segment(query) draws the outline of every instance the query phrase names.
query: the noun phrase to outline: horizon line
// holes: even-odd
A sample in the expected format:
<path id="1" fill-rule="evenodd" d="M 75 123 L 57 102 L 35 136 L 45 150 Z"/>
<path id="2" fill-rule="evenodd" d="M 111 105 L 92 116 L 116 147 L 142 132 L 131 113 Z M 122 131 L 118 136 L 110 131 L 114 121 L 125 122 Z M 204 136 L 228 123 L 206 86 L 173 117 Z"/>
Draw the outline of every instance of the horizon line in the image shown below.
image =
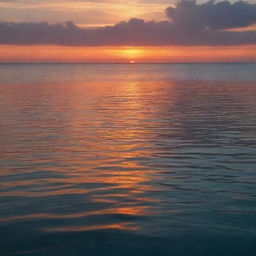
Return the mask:
<path id="1" fill-rule="evenodd" d="M 71 64 L 94 65 L 108 65 L 106 64 L 113 65 L 111 64 L 118 65 L 122 64 L 125 65 L 131 65 L 150 64 L 256 64 L 256 61 L 218 61 L 220 62 L 216 61 L 212 61 L 207 62 L 137 62 L 133 63 L 125 62 L 0 62 L 0 65 L 17 64 L 34 64 L 38 65 L 43 64 L 41 65 L 52 64 L 64 64 L 66 65 Z"/>

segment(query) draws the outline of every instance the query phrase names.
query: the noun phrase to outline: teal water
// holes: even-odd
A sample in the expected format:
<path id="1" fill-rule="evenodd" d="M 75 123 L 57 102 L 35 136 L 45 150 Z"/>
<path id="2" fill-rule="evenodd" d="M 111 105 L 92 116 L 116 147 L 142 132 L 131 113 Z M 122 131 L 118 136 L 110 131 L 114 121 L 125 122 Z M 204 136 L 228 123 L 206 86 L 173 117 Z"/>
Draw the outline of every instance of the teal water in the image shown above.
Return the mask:
<path id="1" fill-rule="evenodd" d="M 224 256 L 256 255 L 256 64 L 99 64 L 0 64 L 0 255 L 57 256 L 102 256 L 150 255 L 195 256 Z"/>

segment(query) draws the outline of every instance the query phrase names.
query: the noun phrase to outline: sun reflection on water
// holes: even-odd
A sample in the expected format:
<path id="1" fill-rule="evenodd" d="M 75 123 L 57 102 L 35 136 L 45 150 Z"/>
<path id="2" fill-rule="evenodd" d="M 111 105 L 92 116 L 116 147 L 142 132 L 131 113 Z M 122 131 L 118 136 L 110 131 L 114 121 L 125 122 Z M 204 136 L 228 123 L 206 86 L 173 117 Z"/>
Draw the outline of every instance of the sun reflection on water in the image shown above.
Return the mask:
<path id="1" fill-rule="evenodd" d="M 254 98 L 255 92 L 255 85 L 234 83 L 231 88 L 229 83 L 209 83 L 167 81 L 159 79 L 158 74 L 146 74 L 136 71 L 136 65 L 125 65 L 122 72 L 111 75 L 111 80 L 101 78 L 99 82 L 94 82 L 88 71 L 86 82 L 81 81 L 77 73 L 69 73 L 70 83 L 57 82 L 53 83 L 14 85 L 0 88 L 5 91 L 4 103 L 9 112 L 0 107 L 0 114 L 9 126 L 0 130 L 3 140 L 3 149 L 1 153 L 4 169 L 0 174 L 1 178 L 0 196 L 14 202 L 11 206 L 15 209 L 0 216 L 0 223 L 40 223 L 35 228 L 49 232 L 71 232 L 112 229 L 141 232 L 147 230 L 154 230 L 168 232 L 174 227 L 183 225 L 185 214 L 193 214 L 204 205 L 208 206 L 209 202 L 224 204 L 226 200 L 246 200 L 238 197 L 239 193 L 250 198 L 252 191 L 243 193 L 242 189 L 243 183 L 250 187 L 253 176 L 248 163 L 240 173 L 243 158 L 239 163 L 231 157 L 241 150 L 254 162 L 250 148 L 254 133 L 252 129 L 245 132 L 243 124 L 253 123 L 255 104 Z M 132 61 L 140 53 L 127 48 L 125 53 Z M 239 186 L 234 185 L 237 178 L 234 173 L 239 176 L 243 172 Z M 234 131 L 235 127 L 243 136 L 238 138 Z M 216 198 L 220 193 L 225 193 L 226 197 Z M 82 77 L 84 67 L 78 67 Z M 234 143 L 238 143 L 238 148 L 232 148 Z M 224 171 L 229 172 L 229 176 L 223 176 Z M 218 191 L 220 182 L 224 189 Z M 18 210 L 13 205 L 19 206 L 22 210 Z M 151 78 L 144 81 L 146 75 Z M 144 69 L 151 69 L 148 64 Z M 231 162 L 230 168 L 225 167 Z M 176 218 L 170 218 L 171 213 Z M 248 90 L 242 89 L 244 85 Z"/>

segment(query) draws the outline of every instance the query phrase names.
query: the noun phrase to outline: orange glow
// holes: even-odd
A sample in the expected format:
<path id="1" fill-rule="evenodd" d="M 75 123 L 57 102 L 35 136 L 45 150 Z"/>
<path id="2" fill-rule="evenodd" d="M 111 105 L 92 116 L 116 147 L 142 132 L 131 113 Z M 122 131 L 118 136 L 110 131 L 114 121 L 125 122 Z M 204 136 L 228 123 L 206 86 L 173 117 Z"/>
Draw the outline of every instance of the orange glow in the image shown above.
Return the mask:
<path id="1" fill-rule="evenodd" d="M 83 218 L 91 216 L 119 214 L 117 215 L 148 216 L 155 214 L 151 205 L 143 205 L 144 200 L 151 200 L 142 196 L 147 191 L 153 191 L 159 189 L 152 187 L 150 182 L 152 178 L 150 174 L 158 171 L 145 168 L 136 158 L 149 155 L 151 154 L 150 144 L 137 142 L 135 148 L 133 142 L 139 136 L 146 136 L 151 133 L 150 128 L 146 129 L 121 129 L 116 130 L 114 129 L 108 129 L 104 131 L 104 136 L 109 136 L 115 139 L 115 144 L 110 140 L 103 140 L 103 143 L 96 143 L 90 140 L 77 142 L 66 151 L 58 144 L 52 149 L 47 148 L 48 151 L 53 150 L 53 155 L 57 161 L 58 157 L 64 157 L 66 162 L 73 168 L 59 168 L 48 166 L 47 171 L 66 173 L 63 177 L 51 177 L 43 180 L 18 180 L 5 183 L 6 188 L 19 187 L 25 187 L 25 190 L 19 192 L 19 196 L 34 197 L 40 197 L 72 194 L 87 195 L 92 203 L 98 203 L 103 202 L 107 205 L 103 209 L 91 210 L 77 213 L 63 214 L 56 214 L 48 213 L 17 216 L 0 219 L 0 222 L 31 219 L 66 219 Z M 65 91 L 72 95 L 83 95 L 89 91 L 95 98 L 101 102 L 104 110 L 104 102 L 102 98 L 107 93 L 111 91 L 116 91 L 116 95 L 125 95 L 127 102 L 119 102 L 120 106 L 109 122 L 110 127 L 115 123 L 119 123 L 121 127 L 131 127 L 139 125 L 139 120 L 148 118 L 148 113 L 144 111 L 143 100 L 145 89 L 141 88 L 141 84 L 133 81 L 135 77 L 134 75 L 129 82 L 124 83 L 122 87 L 117 86 L 111 82 L 103 85 L 109 90 L 99 90 L 99 83 L 77 84 L 66 84 Z M 68 136 L 74 133 L 83 134 L 86 140 L 88 134 L 96 132 L 98 136 L 103 136 L 98 133 L 104 123 L 96 121 L 97 111 L 88 104 L 88 108 L 86 112 L 89 118 L 85 120 L 75 115 L 70 118 L 68 127 L 64 132 Z M 141 226 L 136 222 L 124 222 L 117 220 L 116 222 L 108 224 L 104 223 L 97 225 L 71 226 L 53 226 L 45 228 L 44 231 L 49 232 L 63 232 L 67 231 L 71 232 L 106 229 L 139 230 Z M 84 96 L 83 96 L 70 103 L 64 102 L 53 102 L 49 101 L 50 106 L 63 112 L 66 107 L 74 109 L 75 112 L 79 111 L 84 101 Z M 52 83 L 42 87 L 47 93 L 60 94 L 63 89 L 63 84 L 60 88 Z M 7 191 L 1 192 L 1 196 L 7 196 L 16 195 L 17 191 Z M 13 93 L 13 97 L 21 97 L 20 93 L 26 93 L 25 91 L 11 90 Z M 95 148 L 91 152 L 89 149 L 87 153 L 72 155 L 73 151 L 82 152 L 86 149 Z M 54 185 L 46 188 L 43 185 L 39 190 L 37 184 L 53 184 Z M 89 184 L 104 184 L 104 186 L 86 186 Z M 54 155 L 55 149 L 62 154 L 59 156 Z M 129 141 L 129 143 L 118 143 L 123 140 Z M 123 201 L 123 198 L 128 198 L 130 202 Z M 143 111 L 134 111 L 137 109 L 143 109 Z M 104 158 L 102 158 L 102 152 L 104 152 Z M 39 160 L 42 163 L 46 160 Z M 134 102 L 134 98 L 139 99 Z M 32 171 L 37 172 L 36 168 Z M 88 153 L 88 157 L 84 157 Z M 8 155 L 3 156 L 8 158 Z M 61 184 L 56 186 L 54 184 Z"/>
<path id="2" fill-rule="evenodd" d="M 256 45 L 238 46 L 203 47 L 194 47 L 188 46 L 184 47 L 178 46 L 158 46 L 154 47 L 150 46 L 119 46 L 115 47 L 111 46 L 97 47 L 74 47 L 49 45 L 27 46 L 1 45 L 0 48 L 0 62 L 43 62 L 90 63 L 139 63 L 180 62 L 217 62 L 248 61 L 256 61 Z"/>
<path id="3" fill-rule="evenodd" d="M 145 55 L 146 54 L 144 49 L 142 48 L 129 47 L 127 48 L 126 48 L 118 50 L 117 51 L 119 54 L 124 56 L 125 58 L 132 59 L 144 57 Z"/>
<path id="4" fill-rule="evenodd" d="M 226 29 L 223 31 L 245 31 L 243 32 L 248 31 L 255 31 L 256 29 L 256 24 L 252 24 L 254 25 L 247 26 L 249 27 L 239 28 Z"/>
<path id="5" fill-rule="evenodd" d="M 58 1 L 0 1 L 0 9 L 3 8 L 0 12 L 1 16 L 1 20 L 7 20 L 17 22 L 23 22 L 25 15 L 25 20 L 35 22 L 47 21 L 51 23 L 61 22 L 69 20 L 73 21 L 73 22 L 82 26 L 91 26 L 95 27 L 115 24 L 123 20 L 128 20 L 135 17 L 147 20 L 160 20 L 167 19 L 164 10 L 167 7 L 166 2 L 152 3 L 147 3 L 147 4 L 134 0 L 129 2 L 129 8 L 127 8 L 127 1 L 121 1 L 110 0 L 106 1 L 91 1 L 89 5 L 88 2 L 82 0 L 78 1 L 56 0 Z M 173 3 L 168 4 L 170 7 Z"/>
<path id="6" fill-rule="evenodd" d="M 138 227 L 134 226 L 133 227 L 134 223 L 130 222 L 124 222 L 126 223 L 121 223 L 110 225 L 101 225 L 83 226 L 77 226 L 52 228 L 48 228 L 43 231 L 54 232 L 75 232 L 86 231 L 97 230 L 110 229 L 129 230 L 138 230 Z"/>
<path id="7" fill-rule="evenodd" d="M 8 216 L 1 218 L 0 222 L 37 219 L 49 219 L 66 220 L 101 215 L 152 216 L 161 211 L 158 207 L 162 199 L 155 195 L 154 191 L 175 190 L 175 187 L 164 186 L 158 187 L 158 179 L 177 179 L 176 175 L 171 176 L 172 168 L 165 169 L 145 165 L 144 159 L 148 159 L 157 154 L 161 153 L 161 147 L 151 142 L 158 136 L 155 132 L 157 127 L 162 128 L 169 127 L 169 123 L 163 125 L 159 120 L 158 116 L 163 105 L 159 101 L 159 97 L 162 93 L 164 87 L 168 84 L 168 94 L 165 94 L 170 102 L 181 101 L 179 94 L 175 89 L 180 85 L 173 82 L 159 82 L 139 81 L 140 72 L 133 71 L 132 75 L 128 72 L 125 82 L 114 83 L 113 81 L 102 83 L 95 82 L 58 84 L 50 83 L 43 86 L 31 86 L 45 96 L 41 98 L 28 96 L 27 85 L 15 84 L 11 86 L 6 86 L 8 94 L 12 99 L 12 108 L 14 112 L 20 112 L 24 110 L 24 105 L 18 100 L 26 97 L 40 108 L 41 103 L 58 113 L 75 113 L 62 118 L 56 123 L 62 127 L 60 138 L 50 148 L 48 143 L 43 143 L 40 147 L 40 152 L 50 153 L 51 158 L 31 158 L 28 163 L 35 168 L 28 169 L 24 166 L 17 167 L 15 171 L 12 167 L 5 167 L 5 174 L 12 175 L 21 172 L 34 174 L 31 179 L 11 179 L 2 184 L 1 197 L 31 197 L 38 198 L 62 195 L 81 195 L 94 204 L 104 203 L 102 207 L 84 210 L 80 212 L 56 213 L 46 213 Z M 123 222 L 121 218 L 116 218 L 114 223 L 84 224 L 80 226 L 54 226 L 46 227 L 45 231 L 52 232 L 79 231 L 109 229 L 136 230 L 142 229 L 139 221 L 129 222 Z M 2 156 L 3 161 L 11 161 L 11 147 Z M 53 172 L 53 174 L 46 177 L 32 178 L 42 171 Z M 17 115 L 12 126 L 17 126 L 24 115 Z M 33 134 L 34 138 L 39 140 L 44 135 L 45 129 L 38 134 Z M 63 139 L 74 137 L 76 139 L 63 145 Z M 47 163 L 59 162 L 62 161 L 62 166 L 54 165 L 43 165 Z M 70 72 L 67 76 L 73 80 L 78 74 Z M 228 89 L 230 84 L 224 89 L 220 87 L 221 92 L 229 93 Z M 92 97 L 97 104 L 97 108 L 88 99 Z M 70 94 L 70 101 L 65 100 L 64 94 Z M 23 135 L 25 139 L 31 138 L 31 133 Z M 157 101 L 145 100 L 145 94 L 152 99 Z M 177 213 L 176 210 L 168 210 L 168 214 Z M 147 120 L 154 120 L 154 126 Z M 34 127 L 29 122 L 26 127 Z M 171 124 L 176 127 L 174 118 Z M 108 102 L 110 94 L 113 101 Z M 206 84 L 202 84 L 202 89 Z M 234 93 L 231 97 L 239 93 Z M 105 117 L 99 120 L 101 116 Z"/>
<path id="8" fill-rule="evenodd" d="M 14 221 L 17 220 L 36 219 L 40 218 L 41 219 L 48 219 L 46 218 L 55 219 L 63 219 L 78 218 L 92 216 L 98 215 L 115 214 L 132 215 L 136 215 L 138 216 L 143 215 L 147 213 L 146 210 L 150 207 L 144 206 L 139 206 L 135 207 L 123 207 L 106 209 L 97 211 L 69 214 L 62 214 L 64 215 L 58 214 L 60 215 L 54 214 L 46 214 L 48 213 L 42 214 L 36 214 L 26 215 L 16 216 L 4 218 L 0 218 L 0 222 Z"/>

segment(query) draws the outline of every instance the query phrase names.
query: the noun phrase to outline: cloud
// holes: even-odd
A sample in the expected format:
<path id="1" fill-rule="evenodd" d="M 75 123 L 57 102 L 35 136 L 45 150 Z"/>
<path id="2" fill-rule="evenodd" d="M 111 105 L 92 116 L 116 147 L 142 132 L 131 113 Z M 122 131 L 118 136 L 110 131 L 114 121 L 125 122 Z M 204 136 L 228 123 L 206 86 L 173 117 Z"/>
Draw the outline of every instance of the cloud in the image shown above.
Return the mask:
<path id="1" fill-rule="evenodd" d="M 239 1 L 233 4 L 228 1 L 224 1 L 215 3 L 215 1 L 209 1 L 203 4 L 198 5 L 193 1 L 181 1 L 177 6 L 177 8 L 170 7 L 165 10 L 167 14 L 177 26 L 192 29 L 224 29 L 242 27 L 246 27 L 252 24 L 256 23 L 256 4 L 254 4 L 242 1 Z"/>
<path id="2" fill-rule="evenodd" d="M 25 45 L 48 44 L 79 46 L 98 46 L 107 45 L 111 46 L 120 45 L 184 45 L 207 45 L 211 46 L 224 45 L 233 45 L 256 44 L 256 31 L 226 31 L 222 29 L 245 27 L 256 23 L 256 4 L 240 1 L 233 4 L 227 1 L 218 3 L 212 1 L 202 4 L 197 4 L 192 1 L 186 1 L 182 0 L 175 8 L 167 8 L 166 12 L 171 21 L 153 22 L 155 21 L 146 22 L 141 19 L 132 19 L 127 22 L 121 22 L 113 26 L 108 26 L 92 29 L 82 29 L 71 22 L 51 24 L 45 22 L 39 23 L 24 22 L 22 23 L 0 22 L 0 44 L 14 44 Z"/>

